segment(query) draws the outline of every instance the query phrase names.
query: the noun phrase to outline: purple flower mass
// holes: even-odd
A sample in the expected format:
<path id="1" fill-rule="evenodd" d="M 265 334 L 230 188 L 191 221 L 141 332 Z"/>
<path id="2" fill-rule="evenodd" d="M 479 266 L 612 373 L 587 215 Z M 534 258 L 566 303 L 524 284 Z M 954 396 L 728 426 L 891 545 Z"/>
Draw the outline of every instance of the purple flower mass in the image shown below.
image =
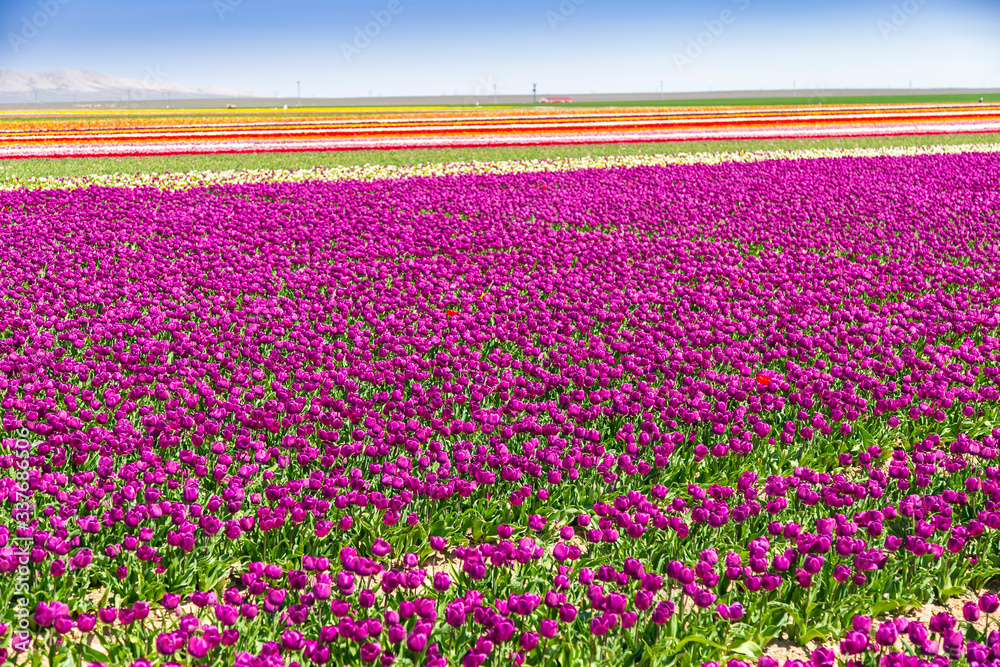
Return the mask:
<path id="1" fill-rule="evenodd" d="M 31 562 L 30 624 L 45 647 L 68 652 L 63 633 L 101 631 L 146 641 L 144 664 L 294 665 L 331 664 L 541 664 L 545 655 L 618 665 L 654 645 L 659 656 L 689 635 L 690 664 L 723 664 L 754 631 L 801 632 L 788 611 L 844 631 L 812 654 L 811 665 L 829 667 L 839 658 L 887 667 L 993 666 L 1000 652 L 1000 636 L 971 628 L 1000 609 L 993 593 L 924 624 L 889 621 L 863 605 L 884 595 L 903 606 L 992 577 L 1000 503 L 998 380 L 1000 376 L 1000 156 L 986 153 L 911 157 L 851 158 L 323 183 L 204 186 L 183 191 L 113 188 L 0 192 L 0 467 L 0 583 L 8 590 Z M 25 493 L 35 503 L 32 517 L 16 516 L 14 501 Z M 0 641 L 17 651 L 12 616 Z"/>

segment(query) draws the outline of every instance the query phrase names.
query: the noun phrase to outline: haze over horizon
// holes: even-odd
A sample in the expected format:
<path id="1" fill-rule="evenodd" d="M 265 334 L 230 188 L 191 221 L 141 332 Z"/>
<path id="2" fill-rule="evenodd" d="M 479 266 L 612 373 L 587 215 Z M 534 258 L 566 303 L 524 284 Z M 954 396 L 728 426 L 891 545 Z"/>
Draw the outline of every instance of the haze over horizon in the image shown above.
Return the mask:
<path id="1" fill-rule="evenodd" d="M 198 87 L 222 87 L 293 98 L 300 80 L 302 97 L 333 97 L 452 94 L 487 98 L 493 94 L 526 94 L 536 82 L 539 94 L 653 92 L 687 92 L 717 90 L 868 88 L 1000 88 L 1000 3 L 983 0 L 915 0 L 897 1 L 853 0 L 821 4 L 775 0 L 713 0 L 694 7 L 672 0 L 659 3 L 644 0 L 483 0 L 474 4 L 445 0 L 367 0 L 330 6 L 320 0 L 177 0 L 168 5 L 144 0 L 6 0 L 0 10 L 0 66 L 28 73 L 61 69 L 90 70 L 113 76 Z"/>

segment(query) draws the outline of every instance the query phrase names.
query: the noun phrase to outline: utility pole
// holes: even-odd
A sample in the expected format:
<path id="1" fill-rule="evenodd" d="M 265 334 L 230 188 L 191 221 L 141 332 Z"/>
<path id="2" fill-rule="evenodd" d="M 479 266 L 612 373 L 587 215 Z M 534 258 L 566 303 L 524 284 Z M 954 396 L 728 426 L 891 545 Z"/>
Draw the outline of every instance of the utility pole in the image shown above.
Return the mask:
<path id="1" fill-rule="evenodd" d="M 537 104 L 537 84 L 533 82 L 533 104 Z"/>
<path id="2" fill-rule="evenodd" d="M 300 88 L 301 81 L 297 81 L 297 102 L 296 107 L 301 106 L 301 86 Z"/>

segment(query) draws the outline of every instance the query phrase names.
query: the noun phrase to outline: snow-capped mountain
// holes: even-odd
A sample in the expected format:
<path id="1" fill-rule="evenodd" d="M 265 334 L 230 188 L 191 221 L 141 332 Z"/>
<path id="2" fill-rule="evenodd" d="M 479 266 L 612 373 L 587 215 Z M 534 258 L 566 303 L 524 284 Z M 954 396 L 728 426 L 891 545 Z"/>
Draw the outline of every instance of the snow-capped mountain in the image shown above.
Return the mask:
<path id="1" fill-rule="evenodd" d="M 209 98 L 231 98 L 258 97 L 253 93 L 216 87 L 195 88 L 164 80 L 163 74 L 150 68 L 145 79 L 132 79 L 112 76 L 90 71 L 63 69 L 34 73 L 25 73 L 9 69 L 0 68 L 0 103 L 42 102 L 95 102 Z"/>

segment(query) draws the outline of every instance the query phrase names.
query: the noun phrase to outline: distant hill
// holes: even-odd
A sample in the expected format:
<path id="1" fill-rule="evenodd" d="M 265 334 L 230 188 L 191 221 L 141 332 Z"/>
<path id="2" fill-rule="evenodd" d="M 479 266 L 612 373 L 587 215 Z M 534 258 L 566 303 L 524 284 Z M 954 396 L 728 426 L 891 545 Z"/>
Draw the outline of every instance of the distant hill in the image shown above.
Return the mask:
<path id="1" fill-rule="evenodd" d="M 0 103 L 46 103 L 97 102 L 214 98 L 235 98 L 258 97 L 254 93 L 215 87 L 195 88 L 164 80 L 157 72 L 152 72 L 144 79 L 131 79 L 113 76 L 90 71 L 65 69 L 34 73 L 25 73 L 9 69 L 0 68 Z"/>

